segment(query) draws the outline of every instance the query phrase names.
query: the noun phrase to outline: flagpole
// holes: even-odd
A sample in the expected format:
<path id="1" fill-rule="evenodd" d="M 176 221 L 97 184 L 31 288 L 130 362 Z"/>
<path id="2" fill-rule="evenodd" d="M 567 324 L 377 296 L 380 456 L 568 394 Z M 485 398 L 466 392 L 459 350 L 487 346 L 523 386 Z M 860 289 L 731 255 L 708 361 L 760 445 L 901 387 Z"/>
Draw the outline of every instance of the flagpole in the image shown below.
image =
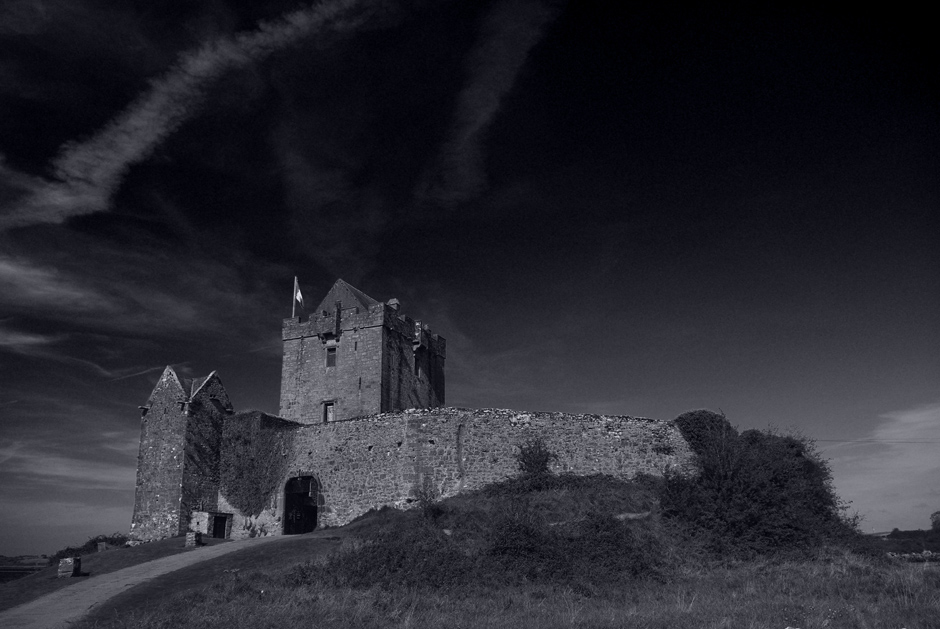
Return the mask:
<path id="1" fill-rule="evenodd" d="M 294 285 L 292 295 L 292 318 L 295 318 L 296 306 L 297 298 L 296 300 L 298 285 L 298 280 L 296 275 L 294 281 Z"/>

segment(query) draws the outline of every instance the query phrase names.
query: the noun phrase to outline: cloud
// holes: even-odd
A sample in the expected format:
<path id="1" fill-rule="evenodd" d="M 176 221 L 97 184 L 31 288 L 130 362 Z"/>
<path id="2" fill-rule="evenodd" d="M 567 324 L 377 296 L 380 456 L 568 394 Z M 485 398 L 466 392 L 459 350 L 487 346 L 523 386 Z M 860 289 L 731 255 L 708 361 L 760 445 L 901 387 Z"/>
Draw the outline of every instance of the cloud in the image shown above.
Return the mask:
<path id="1" fill-rule="evenodd" d="M 338 0 L 291 13 L 274 22 L 260 24 L 255 32 L 210 41 L 195 51 L 184 54 L 169 72 L 152 82 L 150 88 L 88 140 L 65 143 L 53 163 L 56 179 L 52 181 L 41 180 L 16 173 L 1 165 L 0 175 L 19 193 L 19 199 L 0 219 L 0 230 L 39 223 L 59 223 L 70 217 L 105 210 L 130 166 L 147 158 L 158 144 L 198 111 L 207 91 L 213 83 L 227 72 L 261 60 L 270 53 L 292 45 L 312 35 L 324 32 L 347 32 L 357 29 L 383 8 L 380 2 L 373 11 L 355 11 L 360 3 L 355 0 Z"/>
<path id="2" fill-rule="evenodd" d="M 64 349 L 49 347 L 55 344 L 69 339 L 70 335 L 52 335 L 38 334 L 16 330 L 6 327 L 0 320 L 0 351 L 7 351 L 37 359 L 84 367 L 113 382 L 151 373 L 164 369 L 164 365 L 150 367 L 143 369 L 137 365 L 127 368 L 112 370 L 86 358 L 79 358 L 71 355 Z"/>
<path id="3" fill-rule="evenodd" d="M 872 438 L 879 440 L 901 442 L 913 442 L 918 444 L 925 439 L 936 440 L 940 439 L 940 403 L 936 404 L 926 405 L 907 410 L 890 412 L 882 415 L 887 421 L 874 431 Z M 940 466 L 940 460 L 936 457 L 929 457 L 925 460 L 932 461 L 934 466 Z"/>
<path id="4" fill-rule="evenodd" d="M 432 167 L 419 184 L 415 194 L 421 199 L 428 199 L 451 205 L 473 199 L 485 190 L 486 184 L 482 143 L 486 132 L 498 111 L 504 98 L 512 88 L 531 50 L 541 39 L 546 25 L 556 17 L 559 9 L 529 0 L 508 0 L 498 4 L 484 19 L 479 39 L 468 57 L 467 66 L 470 77 L 468 83 L 459 94 L 457 107 L 448 137 Z"/>
<path id="5" fill-rule="evenodd" d="M 888 530 L 892 528 L 923 528 L 929 526 L 929 512 L 940 508 L 940 493 L 936 489 L 940 484 L 940 461 L 935 454 L 940 443 L 940 402 L 882 414 L 882 423 L 864 440 L 825 449 L 824 454 L 829 456 L 837 489 L 841 497 L 852 502 L 852 507 L 866 517 L 863 526 L 865 530 Z M 915 506 L 919 504 L 934 505 L 933 508 Z"/>
<path id="6" fill-rule="evenodd" d="M 21 487 L 27 486 L 40 491 L 44 487 L 53 486 L 59 489 L 66 488 L 88 490 L 125 490 L 134 486 L 136 470 L 129 460 L 123 463 L 103 460 L 88 453 L 85 458 L 49 452 L 48 444 L 30 444 L 20 441 L 0 445 L 0 470 L 9 482 L 15 482 Z M 122 459 L 130 459 L 124 452 L 119 450 Z"/>
<path id="7" fill-rule="evenodd" d="M 0 34 L 33 35 L 43 31 L 51 20 L 50 12 L 46 2 L 38 2 L 34 0 L 9 0 L 0 6 Z"/>
<path id="8" fill-rule="evenodd" d="M 129 248 L 83 235 L 58 231 L 46 234 L 40 248 L 29 242 L 15 244 L 8 239 L 10 253 L 0 254 L 0 311 L 36 323 L 54 321 L 67 323 L 73 335 L 79 330 L 101 333 L 92 339 L 101 347 L 100 358 L 111 360 L 120 357 L 107 354 L 114 347 L 108 338 L 115 334 L 136 339 L 157 338 L 191 332 L 216 337 L 237 338 L 255 346 L 268 343 L 269 335 L 257 324 L 270 318 L 270 305 L 276 301 L 269 288 L 282 274 L 289 291 L 289 271 L 254 259 L 242 258 L 217 260 L 199 256 L 179 256 L 165 249 L 142 244 Z M 21 336 L 14 347 L 36 354 L 40 349 L 51 350 L 50 344 Z M 134 372 L 103 370 L 109 378 L 126 376 Z M 139 371 L 153 366 L 136 364 L 130 369 Z M 74 265 L 75 256 L 81 256 L 81 267 Z M 74 360 L 90 361 L 88 355 L 72 353 L 83 356 Z M 11 344 L 18 339 L 9 335 Z"/>
<path id="9" fill-rule="evenodd" d="M 67 303 L 71 311 L 92 312 L 113 311 L 114 306 L 110 299 L 95 290 L 83 285 L 56 268 L 38 264 L 24 257 L 0 255 L 0 303 L 31 309 L 58 308 Z"/>
<path id="10" fill-rule="evenodd" d="M 8 329 L 6 329 L 0 326 L 0 348 L 27 353 L 34 348 L 56 342 L 60 338 L 52 336 L 35 334 Z"/>

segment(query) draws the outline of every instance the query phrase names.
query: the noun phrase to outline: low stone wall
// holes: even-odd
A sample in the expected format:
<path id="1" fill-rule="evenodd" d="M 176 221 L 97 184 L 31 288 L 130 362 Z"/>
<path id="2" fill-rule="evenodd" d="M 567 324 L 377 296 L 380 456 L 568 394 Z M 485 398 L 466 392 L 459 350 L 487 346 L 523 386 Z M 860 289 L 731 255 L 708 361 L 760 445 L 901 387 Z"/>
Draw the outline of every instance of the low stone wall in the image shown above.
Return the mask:
<path id="1" fill-rule="evenodd" d="M 558 457 L 552 471 L 585 475 L 601 473 L 628 479 L 640 473 L 660 475 L 667 469 L 690 472 L 694 469 L 692 452 L 673 422 L 623 416 L 588 415 L 485 409 L 438 408 L 381 414 L 326 424 L 300 426 L 295 430 L 293 453 L 288 476 L 313 476 L 319 484 L 318 526 L 341 526 L 369 510 L 388 505 L 404 509 L 416 503 L 415 491 L 427 480 L 439 496 L 446 497 L 518 474 L 516 455 L 521 444 L 540 437 Z M 273 497 L 271 507 L 255 518 L 237 515 L 232 530 L 233 537 L 281 534 L 284 494 Z M 229 510 L 224 498 L 219 505 L 220 510 Z"/>

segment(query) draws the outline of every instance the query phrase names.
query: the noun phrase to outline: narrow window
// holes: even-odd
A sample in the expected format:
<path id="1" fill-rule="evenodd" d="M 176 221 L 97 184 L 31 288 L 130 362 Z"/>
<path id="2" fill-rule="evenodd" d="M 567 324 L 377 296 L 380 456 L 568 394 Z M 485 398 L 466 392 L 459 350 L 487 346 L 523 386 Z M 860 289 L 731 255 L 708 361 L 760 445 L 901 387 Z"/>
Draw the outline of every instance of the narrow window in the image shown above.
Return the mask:
<path id="1" fill-rule="evenodd" d="M 354 351 L 357 351 L 358 349 L 358 341 L 355 341 L 354 344 Z"/>
<path id="2" fill-rule="evenodd" d="M 323 422 L 328 423 L 334 421 L 334 402 L 324 402 L 323 409 Z"/>
<path id="3" fill-rule="evenodd" d="M 327 349 L 327 364 L 326 362 L 327 367 L 335 367 L 336 363 L 336 347 L 332 347 Z"/>

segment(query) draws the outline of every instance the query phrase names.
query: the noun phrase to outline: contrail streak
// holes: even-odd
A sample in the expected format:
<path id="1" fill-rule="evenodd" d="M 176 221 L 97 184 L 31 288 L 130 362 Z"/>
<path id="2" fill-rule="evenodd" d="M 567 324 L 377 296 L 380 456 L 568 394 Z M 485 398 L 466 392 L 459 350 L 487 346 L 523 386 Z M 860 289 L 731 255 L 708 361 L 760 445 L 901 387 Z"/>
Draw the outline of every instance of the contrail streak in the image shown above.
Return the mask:
<path id="1" fill-rule="evenodd" d="M 487 130 L 501 107 L 502 101 L 512 88 L 532 49 L 542 38 L 547 25 L 558 15 L 561 8 L 531 0 L 505 0 L 494 8 L 484 19 L 479 39 L 470 53 L 467 62 L 471 77 L 459 95 L 457 109 L 449 134 L 431 171 L 424 176 L 416 191 L 418 198 L 428 198 L 449 205 L 470 200 L 483 192 L 486 186 L 485 162 L 482 145 Z"/>
<path id="2" fill-rule="evenodd" d="M 87 214 L 107 209 L 111 196 L 118 187 L 130 166 L 148 157 L 157 145 L 197 112 L 209 85 L 227 72 L 261 60 L 267 55 L 292 45 L 310 36 L 328 31 L 347 32 L 358 29 L 372 17 L 375 11 L 355 11 L 361 0 L 336 0 L 288 14 L 274 22 L 260 24 L 257 31 L 208 42 L 197 50 L 183 54 L 171 70 L 151 83 L 151 87 L 87 141 L 66 143 L 53 163 L 57 181 L 31 180 L 20 177 L 20 184 L 27 180 L 31 191 L 10 213 L 0 216 L 0 229 L 45 222 L 59 223 L 72 216 Z"/>

